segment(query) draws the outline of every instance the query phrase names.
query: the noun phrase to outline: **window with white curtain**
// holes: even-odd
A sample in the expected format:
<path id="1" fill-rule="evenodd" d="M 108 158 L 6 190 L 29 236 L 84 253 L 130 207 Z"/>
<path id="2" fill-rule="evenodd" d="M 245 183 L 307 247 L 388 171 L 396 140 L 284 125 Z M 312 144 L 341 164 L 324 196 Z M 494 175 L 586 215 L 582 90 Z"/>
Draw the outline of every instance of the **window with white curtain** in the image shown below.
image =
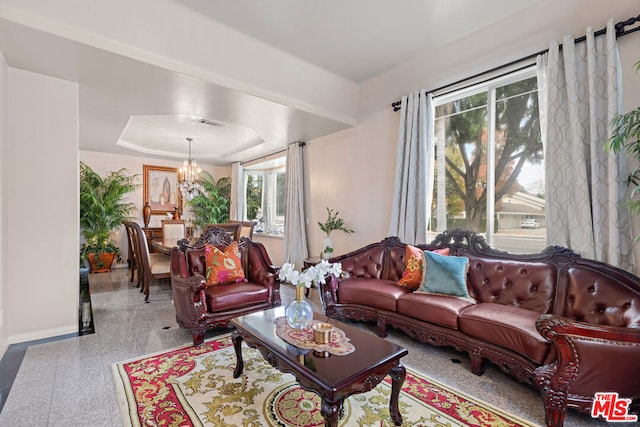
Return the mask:
<path id="1" fill-rule="evenodd" d="M 541 251 L 546 246 L 545 219 L 544 157 L 540 131 L 536 73 L 534 67 L 440 96 L 433 97 L 435 115 L 433 123 L 436 146 L 435 182 L 429 234 L 432 238 L 437 232 L 453 228 L 467 228 L 484 235 L 492 247 L 521 253 Z"/>
<path id="2" fill-rule="evenodd" d="M 244 205 L 245 209 L 244 220 L 249 221 L 254 221 L 256 225 L 254 232 L 278 236 L 282 236 L 284 232 L 285 216 L 286 157 L 280 157 L 268 161 L 244 166 Z"/>

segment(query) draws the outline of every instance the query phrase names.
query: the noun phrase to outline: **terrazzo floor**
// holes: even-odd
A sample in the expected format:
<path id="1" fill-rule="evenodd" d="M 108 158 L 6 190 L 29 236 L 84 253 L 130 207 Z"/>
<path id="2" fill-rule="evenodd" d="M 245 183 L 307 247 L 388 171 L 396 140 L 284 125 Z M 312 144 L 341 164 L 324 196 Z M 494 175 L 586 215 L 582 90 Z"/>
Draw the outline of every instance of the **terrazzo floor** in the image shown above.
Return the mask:
<path id="1" fill-rule="evenodd" d="M 96 333 L 9 347 L 0 367 L 1 391 L 8 396 L 0 414 L 0 426 L 26 427 L 41 426 L 122 426 L 111 369 L 113 363 L 169 348 L 191 343 L 191 334 L 177 326 L 169 281 L 158 281 L 151 286 L 150 303 L 145 304 L 139 290 L 129 281 L 128 270 L 120 269 L 113 272 L 89 275 Z M 541 397 L 538 392 L 510 378 L 493 365 L 488 364 L 482 377 L 470 373 L 468 356 L 452 349 L 432 347 L 415 341 L 391 329 L 387 338 L 409 349 L 409 355 L 402 359 L 404 364 L 469 395 L 481 399 L 512 413 L 535 425 L 544 425 L 544 415 Z M 565 426 L 602 426 L 608 423 L 569 410 Z M 295 296 L 294 288 L 284 285 L 281 292 L 283 304 L 289 303 Z M 316 310 L 321 310 L 317 290 L 311 290 L 309 299 Z M 374 333 L 376 325 L 356 324 Z M 17 374 L 6 371 L 15 370 L 19 364 Z"/>

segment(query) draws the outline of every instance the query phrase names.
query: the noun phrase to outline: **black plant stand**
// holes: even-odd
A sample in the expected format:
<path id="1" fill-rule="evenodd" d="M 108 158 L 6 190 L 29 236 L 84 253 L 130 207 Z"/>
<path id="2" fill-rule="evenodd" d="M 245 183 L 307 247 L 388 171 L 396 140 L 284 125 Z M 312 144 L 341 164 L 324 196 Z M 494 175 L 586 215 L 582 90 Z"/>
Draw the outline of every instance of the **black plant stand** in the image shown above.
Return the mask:
<path id="1" fill-rule="evenodd" d="M 79 335 L 91 334 L 95 332 L 92 312 L 89 282 L 89 268 L 80 268 L 79 302 Z"/>

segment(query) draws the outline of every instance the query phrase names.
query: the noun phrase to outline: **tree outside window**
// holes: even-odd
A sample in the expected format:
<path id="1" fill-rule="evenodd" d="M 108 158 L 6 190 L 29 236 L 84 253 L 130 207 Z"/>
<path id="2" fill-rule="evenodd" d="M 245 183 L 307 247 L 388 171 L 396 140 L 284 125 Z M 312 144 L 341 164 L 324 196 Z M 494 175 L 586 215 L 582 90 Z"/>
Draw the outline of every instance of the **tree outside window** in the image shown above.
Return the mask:
<path id="1" fill-rule="evenodd" d="M 433 204 L 430 229 L 436 231 L 452 228 L 461 227 L 485 234 L 489 243 L 496 247 L 516 252 L 537 252 L 546 246 L 545 225 L 543 152 L 540 132 L 537 89 L 537 80 L 532 70 L 518 76 L 509 76 L 454 93 L 434 98 L 435 113 L 434 128 L 437 151 Z M 530 227 L 531 219 L 536 219 L 537 228 Z"/>

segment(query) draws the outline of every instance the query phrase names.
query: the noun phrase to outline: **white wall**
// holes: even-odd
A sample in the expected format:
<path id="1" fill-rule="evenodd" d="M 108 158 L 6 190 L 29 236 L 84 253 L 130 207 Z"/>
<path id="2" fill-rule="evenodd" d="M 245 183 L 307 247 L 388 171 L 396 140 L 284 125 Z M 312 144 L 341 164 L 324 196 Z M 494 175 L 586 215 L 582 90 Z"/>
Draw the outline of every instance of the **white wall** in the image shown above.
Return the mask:
<path id="1" fill-rule="evenodd" d="M 77 167 L 78 137 L 78 84 L 16 69 L 8 68 L 8 120 L 3 181 L 6 191 L 3 198 L 6 229 L 2 240 L 7 244 L 4 255 L 6 279 L 2 286 L 4 292 L 6 315 L 6 330 L 11 343 L 76 332 L 78 328 L 79 275 L 78 270 L 78 171 Z"/>
<path id="2" fill-rule="evenodd" d="M 7 126 L 8 122 L 7 118 L 8 86 L 8 67 L 2 52 L 0 52 L 0 360 L 8 347 L 8 338 L 6 312 L 7 306 L 7 301 L 5 296 L 7 283 L 5 263 L 5 256 L 8 245 L 5 236 L 7 226 L 5 209 L 7 205 L 4 200 L 7 192 L 5 171 L 7 139 Z"/>
<path id="3" fill-rule="evenodd" d="M 325 236 L 318 226 L 318 221 L 323 222 L 327 219 L 326 207 L 338 211 L 346 226 L 354 230 L 353 234 L 335 231 L 331 234 L 336 255 L 345 253 L 387 237 L 394 184 L 398 130 L 398 115 L 390 108 L 386 108 L 361 120 L 357 126 L 325 137 L 309 141 L 304 147 L 305 171 L 305 210 L 307 221 L 308 250 L 311 256 L 319 256 L 322 248 L 322 241 Z"/>
<path id="4" fill-rule="evenodd" d="M 97 173 L 102 176 L 106 175 L 108 172 L 125 168 L 132 174 L 139 175 L 138 183 L 141 185 L 138 190 L 128 195 L 127 199 L 136 205 L 136 209 L 132 212 L 132 216 L 136 222 L 143 226 L 144 222 L 142 217 L 143 197 L 143 165 L 147 165 L 171 167 L 178 167 L 182 166 L 182 161 L 162 160 L 143 157 L 127 156 L 112 154 L 89 151 L 80 151 L 80 160 L 87 164 Z M 118 266 L 122 267 L 125 265 L 128 253 L 127 239 L 125 230 L 122 228 L 111 233 L 111 235 L 121 249 L 123 256 L 122 263 Z M 210 166 L 201 164 L 202 169 L 210 173 L 216 180 L 222 177 L 227 177 L 231 176 L 231 167 Z M 152 215 L 149 223 L 149 227 L 161 227 L 161 219 L 166 219 L 166 215 Z M 185 210 L 182 219 L 189 219 L 190 217 L 188 210 Z"/>

